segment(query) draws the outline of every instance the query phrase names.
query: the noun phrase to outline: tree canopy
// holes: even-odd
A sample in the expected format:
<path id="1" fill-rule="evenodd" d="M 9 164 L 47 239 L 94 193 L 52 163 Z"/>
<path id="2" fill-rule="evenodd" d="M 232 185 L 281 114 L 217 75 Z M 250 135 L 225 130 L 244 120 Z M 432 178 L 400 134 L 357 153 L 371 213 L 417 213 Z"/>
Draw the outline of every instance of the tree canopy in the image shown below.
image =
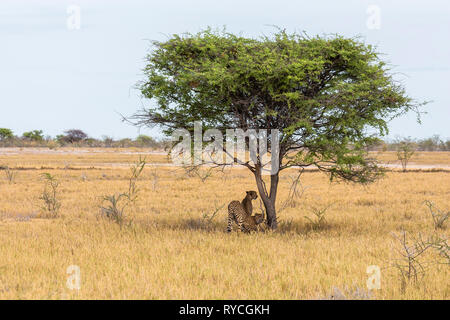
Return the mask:
<path id="1" fill-rule="evenodd" d="M 32 130 L 34 131 L 25 132 L 23 133 L 23 137 L 31 141 L 41 141 L 44 139 L 43 132 L 42 130 Z"/>
<path id="2" fill-rule="evenodd" d="M 82 130 L 76 129 L 69 129 L 71 130 L 67 130 L 63 133 L 65 133 L 64 139 L 68 142 L 70 143 L 74 143 L 82 141 L 88 138 L 88 135 L 84 132 Z"/>
<path id="3" fill-rule="evenodd" d="M 11 129 L 5 128 L 0 128 L 0 141 L 10 139 L 14 137 L 13 131 Z"/>
<path id="4" fill-rule="evenodd" d="M 279 153 L 280 157 L 280 170 L 291 167 L 303 167 L 314 165 L 334 178 L 363 183 L 371 182 L 380 175 L 381 170 L 374 161 L 367 157 L 366 149 L 380 136 L 387 134 L 389 120 L 412 110 L 416 110 L 419 105 L 406 95 L 402 86 L 394 80 L 387 65 L 373 47 L 356 38 L 346 38 L 338 35 L 310 37 L 299 33 L 289 34 L 282 29 L 270 37 L 255 39 L 229 33 L 207 30 L 194 34 L 174 35 L 165 42 L 153 41 L 153 50 L 146 57 L 145 80 L 138 84 L 143 96 L 156 102 L 156 106 L 140 110 L 131 118 L 136 125 L 161 126 L 168 135 L 176 129 L 184 128 L 192 132 L 194 121 L 201 121 L 204 129 L 215 128 L 223 131 L 228 128 L 255 129 L 280 129 Z M 259 191 L 267 211 L 269 223 L 276 228 L 275 203 L 278 173 L 271 176 L 271 192 L 265 191 L 264 181 L 260 177 L 260 164 L 256 163 L 250 168 L 255 175 Z"/>

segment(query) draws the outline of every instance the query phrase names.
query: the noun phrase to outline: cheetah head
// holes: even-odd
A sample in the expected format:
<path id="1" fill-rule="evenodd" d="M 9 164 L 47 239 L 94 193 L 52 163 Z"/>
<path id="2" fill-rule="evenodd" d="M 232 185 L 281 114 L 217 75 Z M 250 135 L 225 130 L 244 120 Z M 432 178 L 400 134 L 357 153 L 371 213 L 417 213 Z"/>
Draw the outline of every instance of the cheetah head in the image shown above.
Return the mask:
<path id="1" fill-rule="evenodd" d="M 255 191 L 246 191 L 247 195 L 248 196 L 249 196 L 251 200 L 254 200 L 258 198 L 257 192 Z"/>

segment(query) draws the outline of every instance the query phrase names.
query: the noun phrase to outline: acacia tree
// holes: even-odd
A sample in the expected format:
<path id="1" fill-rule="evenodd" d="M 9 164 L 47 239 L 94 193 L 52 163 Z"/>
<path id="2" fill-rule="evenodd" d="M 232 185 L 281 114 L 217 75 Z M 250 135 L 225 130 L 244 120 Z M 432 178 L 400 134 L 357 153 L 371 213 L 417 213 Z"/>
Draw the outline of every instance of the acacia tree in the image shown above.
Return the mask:
<path id="1" fill-rule="evenodd" d="M 371 183 L 383 173 L 375 161 L 367 157 L 367 147 L 376 141 L 375 134 L 384 135 L 388 132 L 387 122 L 391 119 L 412 110 L 416 110 L 419 105 L 406 95 L 403 88 L 393 80 L 387 67 L 373 47 L 357 39 L 338 36 L 309 37 L 305 35 L 280 31 L 270 37 L 252 39 L 224 32 L 207 30 L 194 34 L 174 35 L 165 42 L 153 41 L 154 49 L 146 58 L 145 80 L 138 84 L 143 97 L 156 101 L 156 107 L 144 108 L 133 115 L 129 120 L 139 126 L 161 126 L 166 134 L 171 134 L 175 129 L 183 128 L 193 132 L 194 121 L 200 121 L 204 129 L 213 128 L 221 130 L 226 139 L 226 128 L 255 129 L 278 129 L 280 141 L 275 151 L 271 145 L 271 134 L 267 135 L 269 152 L 279 152 L 279 171 L 270 174 L 270 188 L 267 188 L 261 172 L 263 165 L 258 157 L 255 163 L 242 162 L 254 175 L 258 190 L 265 207 L 268 225 L 273 229 L 277 228 L 276 203 L 279 172 L 287 168 L 313 166 L 330 175 L 331 180 L 338 179 L 360 183 Z"/>
<path id="2" fill-rule="evenodd" d="M 397 159 L 400 160 L 402 166 L 403 172 L 406 172 L 406 169 L 409 162 L 411 158 L 414 154 L 417 148 L 417 144 L 412 140 L 409 138 L 405 138 L 407 139 L 399 140 L 397 142 Z"/>
<path id="3" fill-rule="evenodd" d="M 34 131 L 25 132 L 23 133 L 23 137 L 31 141 L 41 141 L 44 139 L 43 132 L 42 130 L 32 130 Z"/>
<path id="4" fill-rule="evenodd" d="M 0 141 L 5 140 L 12 139 L 14 136 L 13 131 L 11 129 L 5 128 L 0 128 Z"/>
<path id="5" fill-rule="evenodd" d="M 65 134 L 64 138 L 67 142 L 72 143 L 80 142 L 87 139 L 88 137 L 88 135 L 84 132 L 82 130 L 76 129 L 69 129 L 71 130 L 67 130 L 64 132 Z"/>

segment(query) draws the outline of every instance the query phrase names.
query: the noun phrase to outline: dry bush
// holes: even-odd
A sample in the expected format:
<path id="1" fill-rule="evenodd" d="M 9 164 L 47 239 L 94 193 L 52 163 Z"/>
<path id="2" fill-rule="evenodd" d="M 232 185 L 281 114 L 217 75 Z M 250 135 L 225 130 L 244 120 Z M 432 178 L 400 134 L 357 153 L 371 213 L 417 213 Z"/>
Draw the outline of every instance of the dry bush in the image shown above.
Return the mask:
<path id="1" fill-rule="evenodd" d="M 446 212 L 444 212 L 437 208 L 434 203 L 426 199 L 425 203 L 427 207 L 428 207 L 433 220 L 434 228 L 437 229 L 445 229 L 445 224 L 448 219 L 450 215 L 450 211 Z"/>
<path id="2" fill-rule="evenodd" d="M 8 167 L 10 166 L 7 166 L 3 167 L 5 174 L 6 180 L 7 180 L 9 184 L 13 184 L 17 175 L 16 171 L 13 170 Z"/>
<path id="3" fill-rule="evenodd" d="M 398 235 L 394 233 L 392 234 L 398 245 L 393 247 L 398 254 L 398 258 L 391 260 L 391 267 L 393 267 L 397 270 L 401 280 L 401 288 L 403 293 L 409 284 L 416 284 L 425 276 L 426 272 L 431 266 L 442 263 L 439 259 L 439 257 L 443 257 L 447 259 L 445 263 L 448 263 L 448 247 L 447 240 L 435 234 L 425 237 L 420 233 L 416 236 L 408 236 L 406 232 L 403 231 Z M 438 257 L 432 257 L 433 249 L 439 253 Z M 427 254 L 430 254 L 427 261 Z"/>
<path id="4" fill-rule="evenodd" d="M 297 175 L 289 175 L 288 178 L 290 181 L 290 186 L 287 198 L 283 203 L 282 201 L 280 208 L 277 213 L 279 213 L 286 209 L 287 208 L 295 208 L 296 206 L 297 201 L 301 199 L 303 196 L 305 192 L 309 187 L 310 186 L 303 186 L 301 179 L 302 175 L 304 172 L 304 168 L 300 169 Z"/>
<path id="5" fill-rule="evenodd" d="M 204 167 L 196 165 L 186 165 L 182 167 L 185 171 L 185 175 L 188 177 L 198 177 L 202 183 L 207 182 L 208 178 L 212 177 L 213 172 L 214 168 L 212 167 Z"/>
<path id="6" fill-rule="evenodd" d="M 155 191 L 157 190 L 160 177 L 159 173 L 158 172 L 158 168 L 155 166 L 151 166 L 149 170 L 150 172 L 150 179 L 152 187 L 152 190 Z"/>
<path id="7" fill-rule="evenodd" d="M 59 199 L 58 189 L 59 185 L 59 181 L 53 176 L 49 173 L 44 173 L 40 175 L 44 180 L 44 190 L 39 198 L 43 203 L 42 207 L 41 207 L 44 212 L 45 217 L 55 218 L 59 216 L 59 212 L 61 207 L 61 202 Z"/>

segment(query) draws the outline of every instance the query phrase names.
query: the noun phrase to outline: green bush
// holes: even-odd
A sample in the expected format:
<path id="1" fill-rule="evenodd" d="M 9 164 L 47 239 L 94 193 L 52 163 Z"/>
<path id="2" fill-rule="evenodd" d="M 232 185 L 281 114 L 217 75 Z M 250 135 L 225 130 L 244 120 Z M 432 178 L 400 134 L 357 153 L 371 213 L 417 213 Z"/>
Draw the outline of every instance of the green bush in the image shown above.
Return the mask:
<path id="1" fill-rule="evenodd" d="M 14 137 L 13 132 L 13 131 L 7 128 L 0 128 L 0 141 L 11 139 Z"/>
<path id="2" fill-rule="evenodd" d="M 43 131 L 41 130 L 32 130 L 34 131 L 25 132 L 23 133 L 23 137 L 25 140 L 34 141 L 42 141 L 44 140 Z"/>

